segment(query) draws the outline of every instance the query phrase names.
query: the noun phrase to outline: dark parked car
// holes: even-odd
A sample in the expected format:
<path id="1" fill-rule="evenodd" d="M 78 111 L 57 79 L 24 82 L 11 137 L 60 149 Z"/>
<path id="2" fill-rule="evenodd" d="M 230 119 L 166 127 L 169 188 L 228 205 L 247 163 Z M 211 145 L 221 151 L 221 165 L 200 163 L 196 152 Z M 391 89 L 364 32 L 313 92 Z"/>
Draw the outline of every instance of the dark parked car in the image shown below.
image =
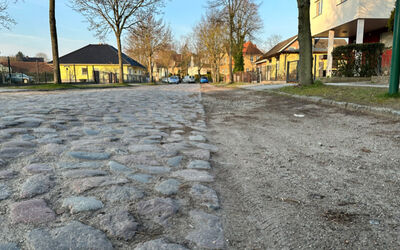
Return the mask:
<path id="1" fill-rule="evenodd" d="M 14 83 L 31 83 L 33 82 L 33 78 L 29 76 L 22 73 L 12 73 L 11 76 L 11 82 Z M 9 81 L 10 79 L 9 75 L 6 75 L 6 81 Z"/>

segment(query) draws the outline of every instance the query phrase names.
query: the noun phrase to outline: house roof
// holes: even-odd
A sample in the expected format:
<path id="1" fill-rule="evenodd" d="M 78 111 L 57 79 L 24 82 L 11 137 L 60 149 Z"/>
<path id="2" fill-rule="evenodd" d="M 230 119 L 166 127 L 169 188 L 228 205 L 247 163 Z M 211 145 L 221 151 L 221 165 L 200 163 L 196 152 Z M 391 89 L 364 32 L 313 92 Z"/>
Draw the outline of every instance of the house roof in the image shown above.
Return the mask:
<path id="1" fill-rule="evenodd" d="M 292 44 L 299 39 L 297 35 L 279 43 L 266 53 L 260 58 L 255 63 L 259 63 L 265 60 L 278 55 L 283 52 Z M 313 48 L 313 52 L 327 52 L 328 50 L 328 39 L 322 39 L 316 38 L 314 44 Z M 334 42 L 334 47 L 340 46 L 347 45 L 347 41 L 344 39 L 335 39 Z M 298 49 L 293 50 L 291 48 L 290 52 L 298 53 Z"/>
<path id="2" fill-rule="evenodd" d="M 118 54 L 118 50 L 112 46 L 105 44 L 90 44 L 82 48 L 72 52 L 60 58 L 60 63 L 63 64 L 119 64 Z M 123 53 L 122 55 L 123 59 L 123 64 L 127 65 L 126 64 L 137 67 L 145 68 L 145 67 L 130 57 Z"/>
<path id="3" fill-rule="evenodd" d="M 276 45 L 270 50 L 261 57 L 257 61 L 256 63 L 262 61 L 266 59 L 268 59 L 278 54 L 282 51 L 288 46 L 296 40 L 297 40 L 297 35 L 281 42 Z"/>
<path id="4" fill-rule="evenodd" d="M 243 49 L 243 53 L 246 54 L 255 55 L 259 54 L 263 54 L 263 52 L 262 52 L 258 49 L 256 45 L 249 41 L 245 43 Z"/>

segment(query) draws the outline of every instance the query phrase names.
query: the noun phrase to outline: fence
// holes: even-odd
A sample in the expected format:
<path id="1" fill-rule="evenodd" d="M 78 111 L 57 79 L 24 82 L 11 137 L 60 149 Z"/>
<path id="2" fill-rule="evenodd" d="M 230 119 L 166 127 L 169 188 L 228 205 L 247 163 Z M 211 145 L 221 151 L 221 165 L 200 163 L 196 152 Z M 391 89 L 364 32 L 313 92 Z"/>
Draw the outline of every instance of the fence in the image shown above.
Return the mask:
<path id="1" fill-rule="evenodd" d="M 257 82 L 258 80 L 258 76 L 257 72 L 236 72 L 234 75 L 234 81 L 237 82 L 244 82 L 248 83 Z"/>
<path id="2" fill-rule="evenodd" d="M 298 67 L 299 61 L 288 61 L 287 64 L 286 81 L 289 82 L 298 82 Z"/>

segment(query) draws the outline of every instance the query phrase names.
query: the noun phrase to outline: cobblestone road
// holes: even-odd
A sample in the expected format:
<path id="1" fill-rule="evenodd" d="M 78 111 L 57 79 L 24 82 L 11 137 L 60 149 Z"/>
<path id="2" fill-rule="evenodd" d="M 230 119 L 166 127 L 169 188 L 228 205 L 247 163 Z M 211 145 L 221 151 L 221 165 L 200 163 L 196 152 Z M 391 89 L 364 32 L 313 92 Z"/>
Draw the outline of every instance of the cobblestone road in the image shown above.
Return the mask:
<path id="1" fill-rule="evenodd" d="M 0 249 L 220 249 L 224 247 L 224 236 L 219 214 L 219 202 L 217 194 L 210 186 L 214 180 L 210 164 L 210 154 L 217 151 L 216 147 L 207 143 L 207 130 L 200 92 L 198 84 L 174 86 L 142 87 L 128 89 L 0 94 Z"/>

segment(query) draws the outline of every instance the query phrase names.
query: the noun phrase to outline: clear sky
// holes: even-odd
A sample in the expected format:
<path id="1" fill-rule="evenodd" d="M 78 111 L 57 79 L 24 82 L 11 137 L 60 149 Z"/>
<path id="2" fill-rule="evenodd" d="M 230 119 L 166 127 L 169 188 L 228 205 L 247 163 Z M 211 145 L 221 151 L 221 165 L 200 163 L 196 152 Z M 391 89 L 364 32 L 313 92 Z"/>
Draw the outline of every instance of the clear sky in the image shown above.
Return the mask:
<path id="1" fill-rule="evenodd" d="M 48 0 L 26 0 L 10 6 L 9 12 L 13 18 L 17 21 L 17 25 L 14 26 L 9 30 L 0 29 L 0 56 L 15 55 L 18 51 L 22 51 L 25 55 L 34 56 L 40 52 L 45 52 L 50 58 L 51 54 L 51 48 L 48 19 Z M 73 11 L 69 6 L 69 0 L 56 0 L 56 14 L 60 55 L 63 55 L 91 43 L 97 43 L 102 42 L 93 35 L 95 34 L 87 29 L 88 25 L 80 14 Z M 264 29 L 259 33 L 257 43 L 263 42 L 269 35 L 278 34 L 285 38 L 295 35 L 297 32 L 297 4 L 295 0 L 259 0 L 262 3 L 260 12 L 264 25 Z M 164 20 L 170 24 L 174 37 L 177 40 L 191 31 L 193 26 L 199 21 L 202 15 L 206 10 L 207 0 L 167 0 L 164 10 Z M 112 35 L 105 42 L 115 46 L 115 40 Z"/>

